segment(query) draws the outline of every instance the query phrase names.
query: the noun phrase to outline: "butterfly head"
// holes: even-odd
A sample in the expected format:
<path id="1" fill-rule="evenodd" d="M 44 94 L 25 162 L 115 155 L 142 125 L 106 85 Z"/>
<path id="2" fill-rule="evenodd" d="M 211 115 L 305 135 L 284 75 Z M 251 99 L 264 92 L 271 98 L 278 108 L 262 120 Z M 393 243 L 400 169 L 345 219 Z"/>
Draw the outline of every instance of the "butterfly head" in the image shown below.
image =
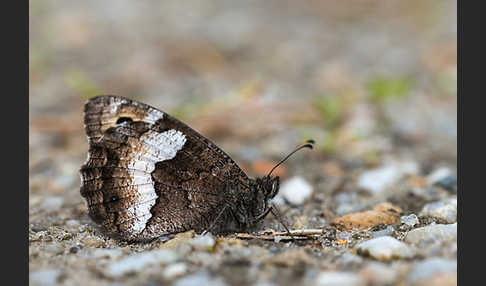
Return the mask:
<path id="1" fill-rule="evenodd" d="M 261 178 L 256 178 L 256 191 L 259 202 L 264 202 L 263 210 L 267 210 L 267 202 L 278 194 L 279 188 L 279 176 L 272 177 L 271 175 L 274 170 L 284 162 L 292 155 L 296 152 L 304 148 L 308 148 L 313 149 L 314 140 L 308 140 L 307 142 L 298 146 L 290 153 L 273 167 L 267 175 Z"/>
<path id="2" fill-rule="evenodd" d="M 274 198 L 277 194 L 279 190 L 279 176 L 272 177 L 270 176 L 266 176 L 258 180 L 258 184 L 260 185 L 261 191 L 265 200 L 268 200 Z"/>

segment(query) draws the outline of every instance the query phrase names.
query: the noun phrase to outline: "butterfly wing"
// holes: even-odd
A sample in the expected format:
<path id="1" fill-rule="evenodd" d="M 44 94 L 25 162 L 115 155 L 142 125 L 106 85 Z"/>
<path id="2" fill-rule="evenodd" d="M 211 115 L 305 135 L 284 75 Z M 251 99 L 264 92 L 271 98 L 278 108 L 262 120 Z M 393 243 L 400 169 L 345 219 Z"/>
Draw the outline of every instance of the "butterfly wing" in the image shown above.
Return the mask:
<path id="1" fill-rule="evenodd" d="M 208 228 L 225 207 L 227 203 L 227 190 L 236 188 L 241 192 L 248 192 L 249 179 L 233 160 L 214 144 L 183 123 L 156 108 L 128 99 L 116 96 L 99 96 L 89 100 L 85 106 L 85 128 L 89 144 L 88 158 L 81 168 L 81 195 L 86 198 L 91 218 L 96 222 L 102 225 L 107 232 L 126 240 L 144 240 L 167 234 L 193 229 L 200 231 Z M 231 215 L 224 212 L 222 221 L 229 221 L 223 217 Z"/>

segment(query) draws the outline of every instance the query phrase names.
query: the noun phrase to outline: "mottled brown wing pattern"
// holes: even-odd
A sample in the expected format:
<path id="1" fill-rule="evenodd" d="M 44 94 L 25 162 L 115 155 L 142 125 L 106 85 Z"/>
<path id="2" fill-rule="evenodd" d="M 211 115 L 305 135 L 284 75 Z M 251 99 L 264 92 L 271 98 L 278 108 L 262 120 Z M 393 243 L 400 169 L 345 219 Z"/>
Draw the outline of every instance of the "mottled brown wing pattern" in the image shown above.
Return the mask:
<path id="1" fill-rule="evenodd" d="M 157 109 L 135 101 L 116 96 L 99 96 L 89 100 L 85 106 L 85 127 L 89 143 L 88 157 L 81 169 L 81 195 L 86 198 L 91 218 L 102 226 L 110 234 L 126 240 L 147 240 L 161 235 L 193 229 L 200 231 L 208 228 L 226 204 L 225 190 L 232 187 L 248 193 L 249 179 L 231 158 L 214 144 L 183 123 Z M 236 181 L 238 186 L 227 185 Z M 230 216 L 229 211 L 222 216 Z"/>

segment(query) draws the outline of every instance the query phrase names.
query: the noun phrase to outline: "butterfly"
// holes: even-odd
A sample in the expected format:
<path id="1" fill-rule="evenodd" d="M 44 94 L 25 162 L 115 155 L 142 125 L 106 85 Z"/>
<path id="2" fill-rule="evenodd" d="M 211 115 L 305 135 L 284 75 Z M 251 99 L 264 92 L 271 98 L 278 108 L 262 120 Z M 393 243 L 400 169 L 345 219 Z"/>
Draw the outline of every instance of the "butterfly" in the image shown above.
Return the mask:
<path id="1" fill-rule="evenodd" d="M 182 122 L 160 110 L 145 104 L 124 97 L 109 95 L 101 95 L 88 100 L 84 107 L 84 124 L 89 146 L 87 159 L 80 169 L 81 181 L 80 193 L 86 200 L 90 217 L 96 223 L 109 235 L 125 241 L 148 241 L 163 235 L 178 233 L 193 229 L 197 232 L 227 233 L 233 231 L 246 231 L 263 219 L 270 212 L 275 214 L 276 208 L 269 202 L 279 192 L 279 176 L 271 177 L 273 170 L 294 153 L 303 148 L 312 148 L 314 141 L 310 140 L 298 147 L 280 162 L 264 177 L 253 179 L 248 177 L 234 161 L 233 159 L 209 140 Z"/>

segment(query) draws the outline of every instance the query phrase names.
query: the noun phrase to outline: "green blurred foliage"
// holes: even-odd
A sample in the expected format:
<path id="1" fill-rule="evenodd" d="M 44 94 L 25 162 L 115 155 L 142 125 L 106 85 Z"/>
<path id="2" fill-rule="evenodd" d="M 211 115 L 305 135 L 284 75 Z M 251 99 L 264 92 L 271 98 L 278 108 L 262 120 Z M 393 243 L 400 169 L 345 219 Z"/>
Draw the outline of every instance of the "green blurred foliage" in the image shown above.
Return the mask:
<path id="1" fill-rule="evenodd" d="M 370 80 L 366 83 L 365 87 L 371 97 L 371 100 L 375 103 L 382 103 L 388 100 L 400 98 L 407 96 L 412 87 L 412 80 L 408 77 L 401 77 L 395 78 L 380 76 L 375 76 Z"/>
<path id="2" fill-rule="evenodd" d="M 65 79 L 66 84 L 71 88 L 78 94 L 86 99 L 88 99 L 97 95 L 103 94 L 103 90 L 100 88 L 82 72 L 77 70 L 74 70 L 67 72 Z"/>
<path id="3" fill-rule="evenodd" d="M 343 118 L 344 110 L 344 102 L 343 97 L 339 96 L 329 95 L 319 95 L 314 100 L 313 104 L 318 111 L 321 117 L 323 126 L 328 129 L 334 129 L 338 127 L 341 122 Z"/>

